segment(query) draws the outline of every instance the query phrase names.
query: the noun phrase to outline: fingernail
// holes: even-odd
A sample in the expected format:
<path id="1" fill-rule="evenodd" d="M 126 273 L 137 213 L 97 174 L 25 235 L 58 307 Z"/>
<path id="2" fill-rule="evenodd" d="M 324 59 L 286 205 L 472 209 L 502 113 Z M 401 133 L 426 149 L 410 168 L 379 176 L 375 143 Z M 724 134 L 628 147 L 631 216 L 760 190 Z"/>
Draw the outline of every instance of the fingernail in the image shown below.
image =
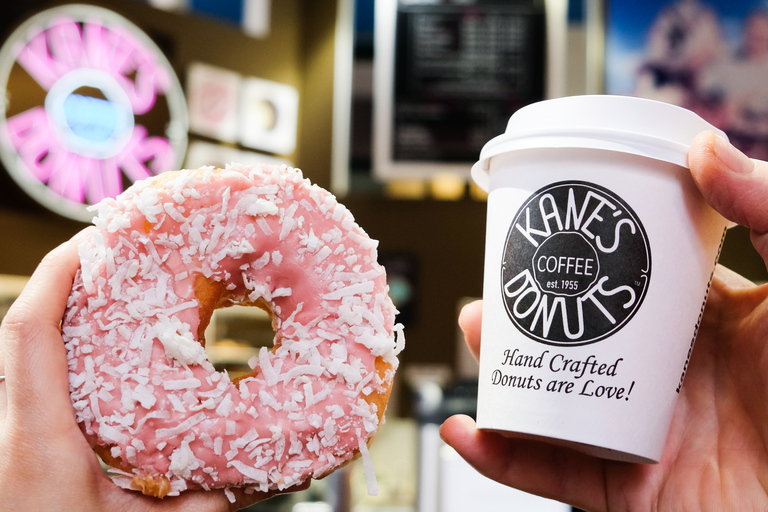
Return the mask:
<path id="1" fill-rule="evenodd" d="M 732 145 L 722 137 L 715 135 L 713 148 L 716 158 L 729 169 L 734 172 L 742 174 L 749 173 L 754 170 L 754 162 L 747 156 Z"/>

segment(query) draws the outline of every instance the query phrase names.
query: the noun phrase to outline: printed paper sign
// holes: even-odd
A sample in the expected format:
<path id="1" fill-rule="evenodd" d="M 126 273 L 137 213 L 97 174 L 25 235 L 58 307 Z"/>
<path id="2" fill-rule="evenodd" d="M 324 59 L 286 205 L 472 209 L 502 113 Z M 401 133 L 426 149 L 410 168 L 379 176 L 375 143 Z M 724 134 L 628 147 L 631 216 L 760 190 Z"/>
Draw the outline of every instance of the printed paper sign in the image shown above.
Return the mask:
<path id="1" fill-rule="evenodd" d="M 190 130 L 199 134 L 226 142 L 233 142 L 237 141 L 238 115 L 238 108 L 241 83 L 241 77 L 237 73 L 220 68 L 199 63 L 193 63 L 188 71 L 187 87 L 190 123 Z"/>

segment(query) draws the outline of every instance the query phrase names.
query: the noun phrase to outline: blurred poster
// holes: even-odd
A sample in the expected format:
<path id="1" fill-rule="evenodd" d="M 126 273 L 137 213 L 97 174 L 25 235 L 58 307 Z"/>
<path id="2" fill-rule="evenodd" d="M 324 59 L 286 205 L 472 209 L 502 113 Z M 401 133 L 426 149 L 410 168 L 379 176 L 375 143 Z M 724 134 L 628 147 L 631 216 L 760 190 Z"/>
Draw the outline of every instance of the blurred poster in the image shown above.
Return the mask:
<path id="1" fill-rule="evenodd" d="M 238 118 L 240 110 L 239 100 L 242 79 L 238 73 L 217 67 L 195 62 L 190 65 L 187 76 L 187 86 L 190 130 L 199 134 L 226 142 L 236 142 L 238 133 Z"/>
<path id="2" fill-rule="evenodd" d="M 247 147 L 279 154 L 291 154 L 296 148 L 298 120 L 299 94 L 296 88 L 289 85 L 253 77 L 247 77 L 243 79 L 240 101 L 240 121 L 239 135 L 241 144 Z"/>
<path id="3" fill-rule="evenodd" d="M 187 86 L 190 130 L 196 134 L 227 143 L 238 143 L 247 148 L 285 155 L 292 153 L 296 148 L 299 100 L 299 93 L 293 86 L 259 78 L 241 75 L 233 71 L 193 61 L 187 72 Z"/>
<path id="4" fill-rule="evenodd" d="M 768 4 L 754 0 L 650 0 L 623 2 L 606 1 L 606 48 L 605 73 L 606 93 L 638 96 L 664 101 L 691 109 L 726 132 L 733 143 L 753 158 L 768 159 L 768 24 Z"/>

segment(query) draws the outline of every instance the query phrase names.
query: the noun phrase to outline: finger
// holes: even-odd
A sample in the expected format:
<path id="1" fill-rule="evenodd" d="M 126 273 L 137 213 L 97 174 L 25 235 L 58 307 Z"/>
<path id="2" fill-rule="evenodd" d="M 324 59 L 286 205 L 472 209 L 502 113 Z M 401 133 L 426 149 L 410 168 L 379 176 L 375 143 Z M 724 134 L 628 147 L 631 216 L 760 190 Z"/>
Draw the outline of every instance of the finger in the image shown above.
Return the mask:
<path id="1" fill-rule="evenodd" d="M 235 512 L 242 509 L 268 499 L 279 495 L 307 490 L 310 487 L 311 479 L 307 479 L 306 481 L 289 488 L 281 491 L 257 492 L 249 494 L 239 489 L 234 489 L 233 492 L 235 496 L 235 502 L 230 504 L 230 512 Z"/>
<path id="2" fill-rule="evenodd" d="M 721 286 L 732 289 L 741 288 L 755 288 L 755 283 L 730 269 L 719 264 L 717 264 L 714 275 L 712 286 Z"/>
<path id="3" fill-rule="evenodd" d="M 768 195 L 768 163 L 758 160 L 750 159 L 724 139 L 709 131 L 701 132 L 694 140 L 688 154 L 688 161 L 691 173 L 703 195 L 712 207 L 728 219 L 751 229 L 753 243 L 765 260 L 768 255 L 768 203 L 765 199 Z"/>
<path id="4" fill-rule="evenodd" d="M 135 512 L 152 510 L 158 512 L 225 512 L 233 510 L 233 506 L 223 490 L 206 491 L 202 490 L 191 490 L 183 492 L 178 496 L 167 496 L 161 499 L 151 496 L 142 495 L 139 491 L 122 489 L 107 478 L 103 478 L 98 482 L 101 488 L 98 492 L 102 492 L 104 505 L 98 509 L 111 510 L 118 510 L 126 512 Z"/>
<path id="5" fill-rule="evenodd" d="M 0 382 L 0 429 L 1 431 L 6 417 L 7 399 L 6 386 L 5 388 L 4 382 Z M 0 352 L 2 349 L 2 343 L 0 343 Z"/>
<path id="6" fill-rule="evenodd" d="M 135 510 L 146 510 L 150 508 L 159 512 L 203 512 L 224 511 L 235 512 L 278 495 L 300 491 L 308 489 L 310 485 L 310 479 L 305 482 L 281 491 L 255 492 L 248 493 L 243 489 L 237 488 L 231 489 L 231 494 L 227 497 L 227 492 L 223 490 L 201 491 L 185 491 L 179 496 L 167 497 L 159 501 L 155 498 L 139 495 L 133 491 L 126 492 L 121 489 L 110 489 L 117 498 L 111 508 L 117 510 L 126 510 L 130 509 L 123 500 L 133 497 L 133 501 L 136 505 Z"/>
<path id="7" fill-rule="evenodd" d="M 5 379 L 5 363 L 4 365 L 5 357 L 4 353 L 5 351 L 5 345 L 2 341 L 2 339 L 0 336 L 0 373 L 3 377 L 3 379 L 0 383 L 0 427 L 1 427 L 6 418 L 7 400 L 7 389 Z"/>
<path id="8" fill-rule="evenodd" d="M 482 300 L 476 300 L 464 306 L 459 314 L 458 323 L 463 332 L 468 348 L 475 358 L 479 359 L 481 333 L 482 311 Z"/>
<path id="9" fill-rule="evenodd" d="M 65 350 L 59 328 L 75 274 L 79 266 L 77 247 L 80 241 L 89 234 L 87 230 L 47 254 L 34 272 L 25 288 L 9 310 L 0 328 L 0 338 L 5 352 L 4 371 L 7 394 L 7 415 L 16 414 L 21 421 L 23 410 L 34 411 L 34 416 L 39 419 L 41 414 L 52 414 L 51 418 L 57 418 L 63 407 L 71 414 L 71 407 L 68 396 L 68 377 Z"/>
<path id="10" fill-rule="evenodd" d="M 589 510 L 606 510 L 604 463 L 598 459 L 581 454 L 568 449 L 524 439 L 508 438 L 498 433 L 478 430 L 473 420 L 467 416 L 455 415 L 447 419 L 441 427 L 440 432 L 442 439 L 479 472 L 488 478 L 523 491 L 556 500 Z"/>

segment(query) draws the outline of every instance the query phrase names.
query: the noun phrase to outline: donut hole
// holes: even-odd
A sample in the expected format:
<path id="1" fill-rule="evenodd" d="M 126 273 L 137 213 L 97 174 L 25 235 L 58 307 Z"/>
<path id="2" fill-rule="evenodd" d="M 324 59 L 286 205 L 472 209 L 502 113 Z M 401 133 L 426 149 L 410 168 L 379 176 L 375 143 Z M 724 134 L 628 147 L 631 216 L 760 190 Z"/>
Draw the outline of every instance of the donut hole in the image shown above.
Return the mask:
<path id="1" fill-rule="evenodd" d="M 196 295 L 201 305 L 198 338 L 205 349 L 209 359 L 217 371 L 226 371 L 232 381 L 254 373 L 247 361 L 259 353 L 262 347 L 273 348 L 276 343 L 271 310 L 269 304 L 262 298 L 253 303 L 238 303 L 228 294 L 224 285 L 200 279 L 195 282 Z"/>
<path id="2" fill-rule="evenodd" d="M 222 307 L 214 310 L 204 334 L 205 340 L 205 349 L 209 359 L 217 371 L 227 371 L 231 379 L 235 380 L 252 372 L 248 362 L 252 357 L 257 356 L 261 347 L 273 348 L 275 332 L 272 327 L 271 315 L 261 307 L 235 304 L 227 307 Z"/>

